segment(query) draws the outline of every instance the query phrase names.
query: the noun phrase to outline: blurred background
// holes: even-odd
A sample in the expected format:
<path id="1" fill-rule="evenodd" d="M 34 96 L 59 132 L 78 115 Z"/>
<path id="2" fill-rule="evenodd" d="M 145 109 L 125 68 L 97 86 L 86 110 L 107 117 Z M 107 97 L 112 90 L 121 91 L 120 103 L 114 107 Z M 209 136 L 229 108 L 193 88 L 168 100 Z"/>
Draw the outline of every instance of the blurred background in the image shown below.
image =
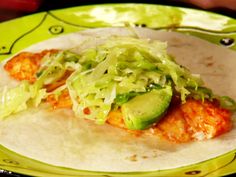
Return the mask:
<path id="1" fill-rule="evenodd" d="M 203 9 L 209 11 L 211 11 L 225 15 L 236 18 L 236 0 L 146 0 L 140 1 L 136 0 L 121 0 L 117 1 L 115 0 L 111 1 L 91 0 L 90 1 L 86 0 L 0 0 L 0 22 L 16 18 L 22 16 L 38 12 L 50 10 L 75 6 L 92 4 L 111 3 L 145 3 L 158 4 L 175 6 L 190 7 L 190 8 Z"/>

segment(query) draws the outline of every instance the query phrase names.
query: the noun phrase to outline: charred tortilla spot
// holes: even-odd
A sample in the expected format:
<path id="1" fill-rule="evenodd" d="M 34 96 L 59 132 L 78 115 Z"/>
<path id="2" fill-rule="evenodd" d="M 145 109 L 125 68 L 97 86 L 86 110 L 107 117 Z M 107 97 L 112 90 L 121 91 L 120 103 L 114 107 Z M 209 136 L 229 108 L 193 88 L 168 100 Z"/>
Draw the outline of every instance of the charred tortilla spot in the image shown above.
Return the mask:
<path id="1" fill-rule="evenodd" d="M 142 157 L 143 159 L 147 159 L 149 157 L 144 155 Z"/>
<path id="2" fill-rule="evenodd" d="M 136 162 L 137 160 L 137 154 L 134 154 L 129 157 L 127 157 L 128 160 L 132 162 Z"/>

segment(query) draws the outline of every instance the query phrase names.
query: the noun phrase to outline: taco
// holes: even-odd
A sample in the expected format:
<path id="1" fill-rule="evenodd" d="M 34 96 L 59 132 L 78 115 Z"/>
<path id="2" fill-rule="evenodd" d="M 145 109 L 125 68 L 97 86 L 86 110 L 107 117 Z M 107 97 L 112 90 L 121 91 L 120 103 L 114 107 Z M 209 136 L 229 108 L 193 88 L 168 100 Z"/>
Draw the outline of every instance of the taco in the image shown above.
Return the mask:
<path id="1" fill-rule="evenodd" d="M 162 170 L 184 166 L 203 161 L 221 155 L 236 148 L 236 135 L 234 114 L 236 94 L 236 86 L 233 82 L 235 74 L 234 66 L 236 53 L 228 49 L 217 46 L 196 38 L 174 32 L 168 32 L 139 28 L 132 29 L 122 28 L 101 28 L 70 34 L 45 41 L 25 49 L 2 64 L 0 85 L 2 85 L 0 113 L 1 120 L 0 141 L 2 145 L 16 152 L 31 158 L 54 165 L 84 170 L 121 172 Z M 214 150 L 208 147 L 216 147 Z"/>

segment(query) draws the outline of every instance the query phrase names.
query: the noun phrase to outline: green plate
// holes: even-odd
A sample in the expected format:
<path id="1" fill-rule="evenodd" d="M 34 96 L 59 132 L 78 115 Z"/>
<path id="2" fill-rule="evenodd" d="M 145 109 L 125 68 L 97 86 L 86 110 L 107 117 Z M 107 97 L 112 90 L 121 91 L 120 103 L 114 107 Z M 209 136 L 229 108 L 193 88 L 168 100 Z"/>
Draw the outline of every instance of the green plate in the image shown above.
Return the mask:
<path id="1" fill-rule="evenodd" d="M 231 18 L 216 14 L 197 10 L 182 8 L 156 5 L 138 4 L 106 4 L 102 5 L 83 6 L 45 12 L 40 13 L 5 22 L 0 24 L 0 61 L 4 60 L 19 51 L 35 43 L 64 34 L 91 28 L 104 27 L 132 25 L 150 28 L 158 30 L 170 30 L 177 31 L 202 38 L 219 45 L 225 45 L 233 50 L 236 50 L 236 46 L 233 41 L 236 40 L 236 20 Z M 78 176 L 82 177 L 97 176 L 111 177 L 132 176 L 152 177 L 163 176 L 221 176 L 229 174 L 236 173 L 236 149 L 221 156 L 196 164 L 179 168 L 159 171 L 119 173 L 84 171 L 49 165 L 35 160 L 24 157 L 9 150 L 0 145 L 0 168 L 19 173 L 35 176 Z"/>

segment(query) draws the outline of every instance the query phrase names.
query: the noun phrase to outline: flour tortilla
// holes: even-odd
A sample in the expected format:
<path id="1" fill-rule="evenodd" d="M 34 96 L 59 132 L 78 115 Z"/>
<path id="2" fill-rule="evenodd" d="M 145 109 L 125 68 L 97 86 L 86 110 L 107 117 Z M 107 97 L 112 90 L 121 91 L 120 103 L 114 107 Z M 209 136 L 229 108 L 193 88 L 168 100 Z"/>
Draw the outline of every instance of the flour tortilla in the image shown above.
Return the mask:
<path id="1" fill-rule="evenodd" d="M 146 136 L 136 137 L 120 129 L 112 127 L 108 125 L 96 125 L 92 122 L 74 117 L 72 111 L 66 110 L 59 110 L 53 111 L 47 108 L 40 107 L 36 109 L 31 109 L 9 117 L 0 121 L 0 144 L 20 154 L 49 164 L 82 170 L 116 172 L 150 171 L 170 169 L 198 163 L 218 156 L 230 151 L 236 149 L 236 128 L 230 132 L 211 140 L 182 144 L 177 145 L 161 140 L 156 137 L 148 137 Z M 141 38 L 150 38 L 168 42 L 168 52 L 175 57 L 179 63 L 189 68 L 192 73 L 200 74 L 208 87 L 214 90 L 214 94 L 227 95 L 236 99 L 236 82 L 234 82 L 236 74 L 236 52 L 230 50 L 210 43 L 194 37 L 172 32 L 156 31 L 148 29 L 136 28 L 136 34 Z M 123 36 L 135 34 L 129 30 L 122 28 L 103 28 L 99 29 L 94 29 L 66 35 L 54 38 L 34 45 L 24 50 L 35 52 L 50 48 L 63 49 L 75 48 L 74 51 L 81 50 L 77 46 L 85 41 L 91 41 L 88 45 L 96 45 L 100 43 L 109 36 L 118 34 Z M 17 84 L 5 74 L 1 67 L 0 76 L 0 86 L 8 85 L 9 86 Z M 235 117 L 234 120 L 234 128 L 236 126 Z"/>

